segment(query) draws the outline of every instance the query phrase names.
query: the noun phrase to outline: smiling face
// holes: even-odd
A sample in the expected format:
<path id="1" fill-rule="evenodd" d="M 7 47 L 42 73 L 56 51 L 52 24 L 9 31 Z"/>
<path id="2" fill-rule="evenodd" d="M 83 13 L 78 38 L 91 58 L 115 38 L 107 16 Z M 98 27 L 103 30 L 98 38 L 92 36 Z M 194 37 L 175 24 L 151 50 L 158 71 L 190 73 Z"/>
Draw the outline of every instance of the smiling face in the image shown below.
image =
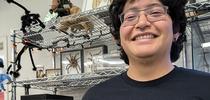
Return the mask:
<path id="1" fill-rule="evenodd" d="M 145 10 L 144 11 L 140 11 L 138 14 L 139 18 L 136 23 L 137 24 L 127 25 L 125 23 L 125 19 L 120 28 L 120 37 L 121 45 L 127 55 L 129 59 L 129 63 L 131 63 L 136 60 L 145 58 L 148 59 L 157 59 L 155 60 L 163 59 L 165 58 L 170 60 L 170 50 L 173 38 L 173 34 L 172 21 L 170 17 L 167 13 L 163 16 L 162 16 L 161 20 L 153 21 L 151 21 L 150 14 L 149 16 Z M 128 0 L 125 6 L 124 5 L 123 13 L 127 13 L 129 10 L 134 9 L 149 9 L 153 7 L 154 6 L 163 6 L 159 0 Z M 159 13 L 159 12 L 154 10 L 154 14 Z M 126 19 L 126 16 L 123 17 Z M 132 14 L 131 17 L 133 17 Z M 127 17 L 130 18 L 130 17 L 131 16 Z M 130 19 L 127 20 L 130 21 Z"/>

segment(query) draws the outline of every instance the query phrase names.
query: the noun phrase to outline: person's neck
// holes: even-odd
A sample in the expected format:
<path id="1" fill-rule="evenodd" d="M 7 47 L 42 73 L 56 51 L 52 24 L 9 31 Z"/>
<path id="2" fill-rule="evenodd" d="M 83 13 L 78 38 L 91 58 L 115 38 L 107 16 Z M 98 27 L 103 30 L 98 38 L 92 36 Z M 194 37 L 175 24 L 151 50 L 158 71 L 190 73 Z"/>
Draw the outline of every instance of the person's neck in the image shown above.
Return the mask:
<path id="1" fill-rule="evenodd" d="M 138 81 L 149 81 L 157 79 L 167 74 L 172 71 L 174 67 L 170 60 L 162 59 L 162 60 L 146 62 L 142 61 L 144 62 L 129 62 L 129 66 L 128 71 L 127 73 L 130 78 Z"/>

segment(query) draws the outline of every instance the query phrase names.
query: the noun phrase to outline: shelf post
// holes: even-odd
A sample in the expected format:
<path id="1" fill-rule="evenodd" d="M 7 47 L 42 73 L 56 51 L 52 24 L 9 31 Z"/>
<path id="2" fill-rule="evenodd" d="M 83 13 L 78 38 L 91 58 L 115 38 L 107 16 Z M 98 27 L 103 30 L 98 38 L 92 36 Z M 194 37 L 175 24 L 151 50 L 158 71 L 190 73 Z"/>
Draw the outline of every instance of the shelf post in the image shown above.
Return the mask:
<path id="1" fill-rule="evenodd" d="M 12 43 L 12 63 L 13 71 L 17 70 L 16 69 L 15 61 L 17 54 L 16 50 L 17 52 L 16 38 L 16 36 L 15 29 L 12 33 L 11 38 L 12 36 L 12 41 L 11 39 Z M 12 94 L 11 98 L 12 100 L 16 100 L 16 77 L 15 79 L 14 75 L 12 75 L 12 81 L 13 79 L 12 84 Z"/>

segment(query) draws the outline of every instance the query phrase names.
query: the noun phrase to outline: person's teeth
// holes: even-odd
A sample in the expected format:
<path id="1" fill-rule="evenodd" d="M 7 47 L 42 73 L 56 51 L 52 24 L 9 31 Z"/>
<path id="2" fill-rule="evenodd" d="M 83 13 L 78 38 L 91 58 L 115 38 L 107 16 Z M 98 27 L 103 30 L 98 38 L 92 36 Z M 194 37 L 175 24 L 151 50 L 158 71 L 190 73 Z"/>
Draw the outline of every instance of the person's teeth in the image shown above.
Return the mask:
<path id="1" fill-rule="evenodd" d="M 150 34 L 145 34 L 147 35 L 141 35 L 135 38 L 137 39 L 134 40 L 146 39 L 150 39 L 154 38 L 154 35 Z"/>

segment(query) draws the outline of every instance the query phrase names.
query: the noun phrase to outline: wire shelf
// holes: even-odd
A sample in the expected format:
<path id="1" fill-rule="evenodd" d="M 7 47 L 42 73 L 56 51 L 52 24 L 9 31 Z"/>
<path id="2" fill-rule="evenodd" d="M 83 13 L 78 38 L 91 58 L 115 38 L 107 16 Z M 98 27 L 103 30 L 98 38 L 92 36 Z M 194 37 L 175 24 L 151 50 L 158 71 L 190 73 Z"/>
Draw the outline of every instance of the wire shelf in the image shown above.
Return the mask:
<path id="1" fill-rule="evenodd" d="M 22 39 L 25 40 L 29 41 L 37 46 L 41 48 L 47 49 L 48 48 L 57 48 L 74 46 L 81 45 L 85 43 L 92 42 L 97 40 L 101 40 L 106 39 L 107 36 L 110 36 L 110 27 L 111 27 L 108 10 L 108 6 L 104 6 L 99 8 L 82 12 L 81 13 L 76 15 L 72 15 L 56 18 L 53 19 L 47 22 L 45 22 L 46 27 L 45 28 L 41 30 L 40 27 L 33 26 L 36 27 L 32 30 L 38 30 L 37 32 L 33 31 L 31 31 L 26 34 L 24 34 L 20 31 L 16 31 L 17 36 Z M 64 28 L 66 29 L 61 29 Z"/>
<path id="2" fill-rule="evenodd" d="M 72 88 L 72 89 L 77 88 L 82 88 L 92 86 L 104 81 L 110 78 L 120 74 L 127 70 L 124 68 L 114 68 L 112 69 L 108 69 L 95 71 L 94 73 L 88 73 L 74 74 L 64 75 L 53 77 L 42 78 L 36 79 L 26 80 L 22 80 L 15 82 L 19 85 L 20 85 L 24 86 L 29 85 L 33 88 L 48 90 L 52 90 L 56 88 L 57 89 L 62 90 Z"/>

